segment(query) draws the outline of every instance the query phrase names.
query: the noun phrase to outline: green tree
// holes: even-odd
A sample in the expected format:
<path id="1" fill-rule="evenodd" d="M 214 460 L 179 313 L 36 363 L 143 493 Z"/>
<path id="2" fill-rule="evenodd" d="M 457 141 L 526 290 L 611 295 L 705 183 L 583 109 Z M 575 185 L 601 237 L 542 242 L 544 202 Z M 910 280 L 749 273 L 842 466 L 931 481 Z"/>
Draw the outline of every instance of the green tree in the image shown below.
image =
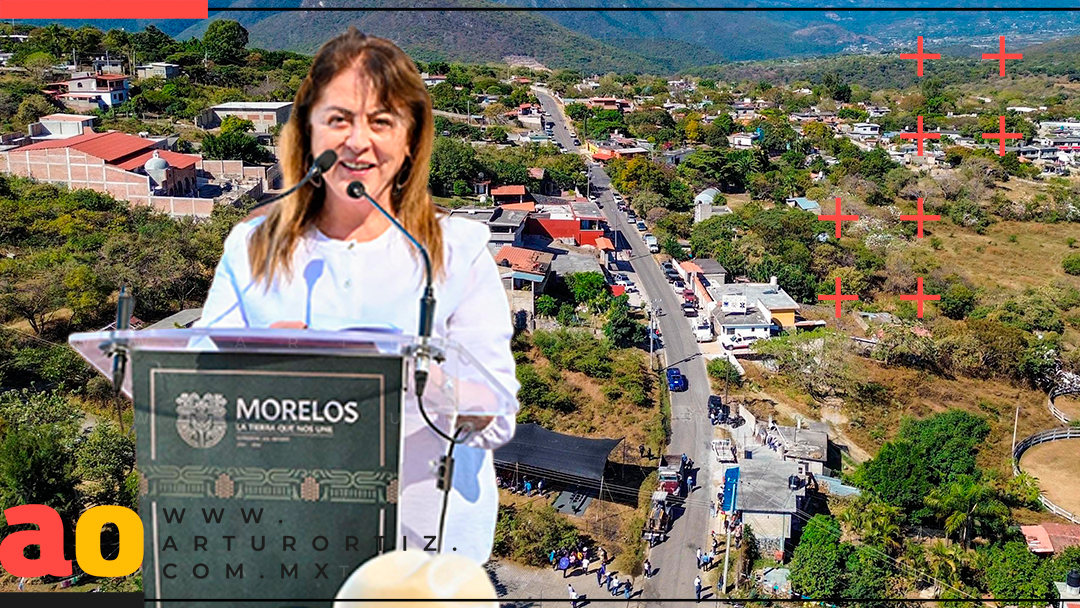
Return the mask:
<path id="1" fill-rule="evenodd" d="M 609 293 L 606 281 L 602 274 L 594 271 L 586 272 L 570 273 L 566 275 L 564 279 L 577 304 L 584 304 L 592 302 L 598 299 L 601 295 Z"/>
<path id="2" fill-rule="evenodd" d="M 227 131 L 219 135 L 207 134 L 203 136 L 201 152 L 206 159 L 232 160 L 242 160 L 246 164 L 256 164 L 271 161 L 271 155 L 263 146 L 259 145 L 257 139 L 239 130 Z"/>
<path id="3" fill-rule="evenodd" d="M 148 25 L 145 30 L 131 35 L 130 43 L 139 61 L 159 61 L 174 52 L 177 46 L 173 39 L 153 25 Z M 246 31 L 245 33 L 245 45 L 246 43 Z"/>
<path id="4" fill-rule="evenodd" d="M 942 295 L 938 305 L 943 314 L 948 317 L 955 320 L 960 320 L 964 318 L 974 309 L 976 300 L 976 295 L 974 291 L 966 285 L 958 282 L 953 282 Z"/>
<path id="5" fill-rule="evenodd" d="M 818 514 L 812 517 L 806 524 L 789 566 L 791 572 L 790 579 L 793 591 L 810 598 L 830 598 L 839 597 L 845 586 L 846 562 L 851 546 L 840 542 L 839 526 L 833 517 Z"/>
<path id="6" fill-rule="evenodd" d="M 0 264 L 0 305 L 8 312 L 26 320 L 35 334 L 41 335 L 58 308 L 63 305 L 65 294 L 62 269 L 55 266 L 34 270 L 26 267 L 16 270 L 13 265 L 8 265 L 7 272 Z"/>
<path id="7" fill-rule="evenodd" d="M 203 46 L 211 60 L 216 63 L 234 65 L 242 63 L 247 54 L 246 47 L 248 43 L 248 32 L 239 22 L 231 20 L 213 20 L 207 29 L 203 39 Z"/>
<path id="8" fill-rule="evenodd" d="M 903 536 L 900 525 L 903 514 L 898 507 L 891 506 L 866 493 L 857 498 L 841 512 L 838 519 L 857 533 L 864 542 L 893 556 L 901 549 Z"/>
<path id="9" fill-rule="evenodd" d="M 733 364 L 726 359 L 722 358 L 715 358 L 708 361 L 706 366 L 709 377 L 721 382 L 727 382 L 730 386 L 738 388 L 742 386 L 743 378 Z"/>
<path id="10" fill-rule="evenodd" d="M 118 505 L 130 508 L 137 508 L 136 496 L 128 496 L 125 490 L 125 481 L 135 466 L 135 445 L 133 439 L 108 421 L 102 421 L 97 424 L 86 439 L 79 447 L 75 454 L 76 473 L 85 485 L 83 491 L 92 505 Z"/>
<path id="11" fill-rule="evenodd" d="M 458 180 L 469 180 L 475 178 L 479 170 L 479 164 L 476 157 L 476 151 L 471 145 L 452 138 L 444 137 L 436 137 L 432 153 L 429 183 L 437 194 L 445 196 L 453 193 L 453 183 Z"/>
<path id="12" fill-rule="evenodd" d="M 607 320 L 603 328 L 605 335 L 616 347 L 625 348 L 636 346 L 645 342 L 648 336 L 648 327 L 630 317 L 626 295 L 613 298 L 611 307 L 608 313 Z"/>
<path id="13" fill-rule="evenodd" d="M 0 526 L 6 523 L 2 515 L 4 509 L 29 504 L 41 504 L 55 509 L 65 523 L 65 538 L 73 538 L 74 524 L 80 511 L 79 496 L 77 489 L 78 479 L 75 474 L 71 447 L 73 435 L 70 429 L 59 425 L 46 425 L 35 427 L 20 427 L 8 430 L 0 443 Z M 8 527 L 4 535 L 16 530 Z M 26 526 L 13 526 L 17 528 L 29 529 Z M 29 553 L 38 553 L 34 547 Z M 27 555 L 34 559 L 38 555 Z"/>
<path id="14" fill-rule="evenodd" d="M 946 532 L 951 535 L 958 535 L 960 541 L 966 548 L 978 530 L 983 529 L 1002 528 L 1008 517 L 1008 508 L 1001 502 L 995 489 L 988 484 L 981 482 L 970 476 L 965 476 L 944 487 L 935 488 L 926 498 L 926 504 L 944 523 Z"/>
<path id="15" fill-rule="evenodd" d="M 549 551 L 555 547 L 577 546 L 579 539 L 579 533 L 576 527 L 558 514 L 552 506 L 543 502 L 532 501 L 519 506 L 507 505 L 501 506 L 495 531 L 493 551 L 495 555 L 508 558 L 534 566 L 546 566 Z"/>
<path id="16" fill-rule="evenodd" d="M 535 303 L 535 312 L 538 314 L 551 317 L 557 314 L 559 305 L 557 300 L 552 296 L 548 294 L 543 294 L 538 296 Z"/>
<path id="17" fill-rule="evenodd" d="M 39 95 L 30 95 L 24 99 L 19 105 L 14 117 L 15 121 L 20 124 L 25 126 L 35 122 L 41 117 L 54 112 L 56 108 L 43 96 Z"/>
<path id="18" fill-rule="evenodd" d="M 1016 605 L 1023 607 L 1033 607 L 1043 605 L 1051 596 L 1050 582 L 1045 578 L 1045 571 L 1041 566 L 1039 557 L 1030 551 L 1024 543 L 1013 541 L 1000 546 L 996 546 L 986 549 L 982 556 L 985 564 L 982 577 L 986 587 L 994 597 L 1005 599 L 1032 598 L 1039 598 L 1044 601 L 1028 602 L 1020 602 Z"/>
<path id="19" fill-rule="evenodd" d="M 843 593 L 844 597 L 855 599 L 866 600 L 873 598 L 873 601 L 861 602 L 860 605 L 867 605 L 873 608 L 883 608 L 895 606 L 896 602 L 889 601 L 889 580 L 893 572 L 890 561 L 875 550 L 869 547 L 858 547 L 850 550 L 845 567 L 845 588 Z"/>
<path id="20" fill-rule="evenodd" d="M 907 442 L 886 442 L 874 458 L 862 464 L 856 472 L 855 479 L 856 485 L 869 491 L 879 498 L 890 504 L 901 508 L 909 514 L 909 519 L 918 522 L 927 511 L 922 511 L 924 500 L 931 490 L 931 471 L 915 446 Z"/>
<path id="21" fill-rule="evenodd" d="M 242 119 L 235 115 L 227 115 L 222 121 L 220 127 L 220 133 L 224 134 L 236 132 L 243 133 L 252 132 L 255 128 L 254 123 L 250 120 Z"/>

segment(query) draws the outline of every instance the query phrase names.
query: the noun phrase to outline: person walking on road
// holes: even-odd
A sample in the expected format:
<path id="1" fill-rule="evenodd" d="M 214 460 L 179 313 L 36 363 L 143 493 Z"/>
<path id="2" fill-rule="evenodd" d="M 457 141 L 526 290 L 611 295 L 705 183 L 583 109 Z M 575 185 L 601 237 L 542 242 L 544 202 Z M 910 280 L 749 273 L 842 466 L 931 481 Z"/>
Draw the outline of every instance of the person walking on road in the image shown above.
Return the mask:
<path id="1" fill-rule="evenodd" d="M 633 586 L 631 578 L 625 583 L 624 592 L 624 596 L 627 601 L 631 598 Z"/>
<path id="2" fill-rule="evenodd" d="M 590 560 L 586 553 L 582 558 L 583 574 L 587 575 L 589 571 Z"/>
<path id="3" fill-rule="evenodd" d="M 571 608 L 577 608 L 578 595 L 572 585 L 568 583 L 568 590 L 569 598 L 571 602 Z"/>
<path id="4" fill-rule="evenodd" d="M 697 601 L 700 602 L 701 598 L 702 585 L 700 577 L 696 575 L 694 582 L 694 586 L 696 598 Z"/>
<path id="5" fill-rule="evenodd" d="M 696 551 L 697 567 L 700 570 L 702 566 L 702 551 L 700 547 L 698 547 Z"/>
<path id="6" fill-rule="evenodd" d="M 646 579 L 650 578 L 652 570 L 651 566 L 651 562 L 647 559 L 643 563 L 644 575 Z"/>
<path id="7" fill-rule="evenodd" d="M 606 571 L 606 565 L 602 563 L 600 567 L 596 573 L 598 586 L 603 587 L 605 581 Z"/>
<path id="8" fill-rule="evenodd" d="M 616 595 L 619 584 L 618 578 L 616 574 L 613 574 L 609 582 L 608 590 L 612 596 Z"/>

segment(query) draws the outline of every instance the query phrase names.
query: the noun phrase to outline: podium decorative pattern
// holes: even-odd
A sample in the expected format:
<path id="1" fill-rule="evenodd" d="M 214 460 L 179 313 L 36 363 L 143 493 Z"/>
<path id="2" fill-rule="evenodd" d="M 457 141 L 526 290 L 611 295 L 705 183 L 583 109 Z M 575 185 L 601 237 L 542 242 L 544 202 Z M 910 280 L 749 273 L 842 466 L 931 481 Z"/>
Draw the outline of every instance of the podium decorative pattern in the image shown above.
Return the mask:
<path id="1" fill-rule="evenodd" d="M 281 468 L 151 465 L 139 467 L 140 487 L 147 490 L 142 494 L 153 497 L 239 499 L 248 500 L 310 501 L 364 504 L 396 504 L 398 480 L 394 471 L 355 471 L 336 469 L 303 469 Z"/>

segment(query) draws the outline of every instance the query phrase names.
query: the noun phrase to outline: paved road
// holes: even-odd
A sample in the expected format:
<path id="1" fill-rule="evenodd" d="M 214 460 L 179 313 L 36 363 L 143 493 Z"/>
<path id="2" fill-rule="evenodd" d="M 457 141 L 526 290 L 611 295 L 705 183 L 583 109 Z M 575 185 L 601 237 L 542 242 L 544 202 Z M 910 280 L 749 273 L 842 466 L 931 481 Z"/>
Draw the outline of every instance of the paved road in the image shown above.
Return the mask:
<path id="1" fill-rule="evenodd" d="M 680 311 L 681 297 L 676 295 L 636 229 L 627 222 L 624 214 L 618 212 L 612 196 L 610 180 L 602 168 L 590 166 L 593 193 L 598 195 L 610 228 L 615 232 L 619 249 L 630 248 L 632 253 L 630 263 L 638 278 L 638 286 L 647 302 L 660 301 L 665 314 L 659 318 L 666 358 L 669 365 L 678 367 L 687 378 L 689 390 L 672 394 L 672 436 L 667 452 L 677 454 L 685 453 L 693 459 L 698 469 L 695 476 L 700 487 L 692 496 L 688 506 L 674 523 L 670 536 L 667 541 L 651 549 L 650 560 L 659 573 L 647 582 L 643 594 L 645 599 L 668 598 L 693 598 L 693 581 L 697 572 L 695 549 L 700 546 L 705 550 L 709 534 L 709 501 L 711 473 L 710 464 L 712 429 L 707 417 L 707 399 L 710 391 L 703 358 L 689 325 Z M 534 89 L 544 109 L 551 113 L 556 138 L 571 152 L 578 151 L 569 134 L 561 110 L 552 97 L 544 92 Z"/>

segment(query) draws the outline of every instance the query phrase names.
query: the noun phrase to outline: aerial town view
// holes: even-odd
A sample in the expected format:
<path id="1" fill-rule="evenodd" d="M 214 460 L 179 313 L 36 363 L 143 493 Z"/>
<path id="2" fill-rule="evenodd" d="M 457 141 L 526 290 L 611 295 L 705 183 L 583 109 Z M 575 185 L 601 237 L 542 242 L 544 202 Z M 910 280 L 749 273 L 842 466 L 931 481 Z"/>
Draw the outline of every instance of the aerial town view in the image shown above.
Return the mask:
<path id="1" fill-rule="evenodd" d="M 434 111 L 428 185 L 432 201 L 453 221 L 480 224 L 510 311 L 518 406 L 513 437 L 492 450 L 499 508 L 486 572 L 504 606 L 703 603 L 713 605 L 904 606 L 941 601 L 1004 606 L 1080 608 L 1080 12 L 935 12 L 915 13 L 826 11 L 776 12 L 600 11 L 437 11 L 437 6 L 520 7 L 518 2 L 425 2 L 421 12 L 311 10 L 347 2 L 267 1 L 282 12 L 239 10 L 253 2 L 229 0 L 206 21 L 0 21 L 0 512 L 22 505 L 48 505 L 65 521 L 65 554 L 75 557 L 75 521 L 98 504 L 138 508 L 148 484 L 136 464 L 136 410 L 68 344 L 71 334 L 127 328 L 140 332 L 198 327 L 231 231 L 291 185 L 287 126 L 319 45 L 353 27 L 397 44 L 414 62 Z M 75 564 L 70 576 L 19 576 L 0 567 L 0 592 L 143 591 L 144 572 L 98 577 Z M 122 287 L 135 296 L 129 319 L 116 315 Z M 118 535 L 105 529 L 103 557 L 120 550 Z M 16 531 L 0 514 L 0 540 Z"/>

